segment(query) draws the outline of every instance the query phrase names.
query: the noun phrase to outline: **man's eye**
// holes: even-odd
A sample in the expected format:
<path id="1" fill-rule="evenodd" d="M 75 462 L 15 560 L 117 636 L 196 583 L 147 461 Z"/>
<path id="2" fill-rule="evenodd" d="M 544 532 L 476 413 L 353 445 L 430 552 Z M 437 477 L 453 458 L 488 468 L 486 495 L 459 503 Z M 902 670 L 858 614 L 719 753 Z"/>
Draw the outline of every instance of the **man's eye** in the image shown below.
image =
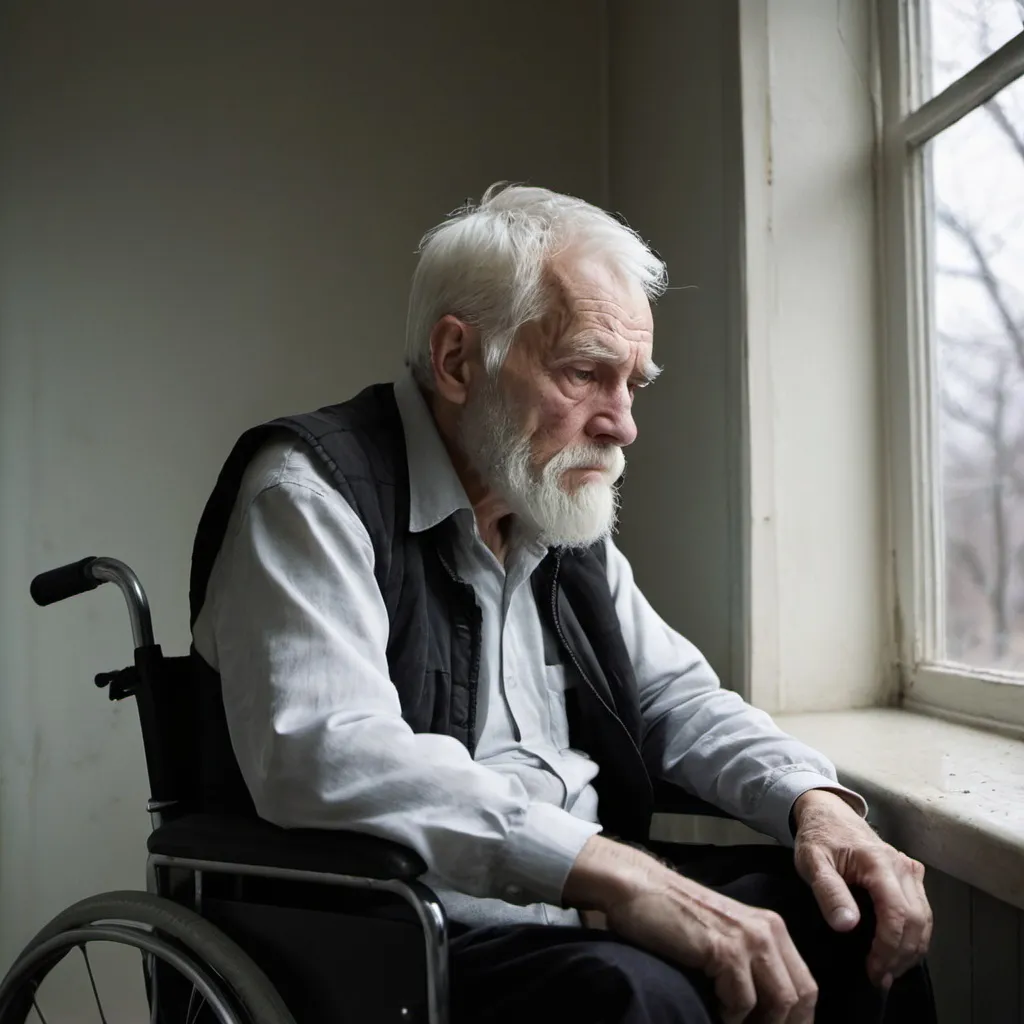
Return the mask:
<path id="1" fill-rule="evenodd" d="M 595 371 L 587 369 L 573 368 L 571 371 L 571 376 L 576 382 L 583 383 L 587 383 L 592 382 L 595 378 Z"/>

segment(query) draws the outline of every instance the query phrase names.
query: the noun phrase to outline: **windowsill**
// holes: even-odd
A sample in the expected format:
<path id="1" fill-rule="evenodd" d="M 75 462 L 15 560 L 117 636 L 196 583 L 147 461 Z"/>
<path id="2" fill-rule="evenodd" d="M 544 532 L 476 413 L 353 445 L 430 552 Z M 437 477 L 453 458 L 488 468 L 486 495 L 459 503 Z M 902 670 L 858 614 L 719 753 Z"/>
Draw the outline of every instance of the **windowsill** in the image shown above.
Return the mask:
<path id="1" fill-rule="evenodd" d="M 898 709 L 875 708 L 824 713 L 775 715 L 778 726 L 827 755 L 836 765 L 842 782 L 863 794 L 871 807 L 870 820 L 887 840 L 917 859 L 1024 910 L 1024 741 Z"/>

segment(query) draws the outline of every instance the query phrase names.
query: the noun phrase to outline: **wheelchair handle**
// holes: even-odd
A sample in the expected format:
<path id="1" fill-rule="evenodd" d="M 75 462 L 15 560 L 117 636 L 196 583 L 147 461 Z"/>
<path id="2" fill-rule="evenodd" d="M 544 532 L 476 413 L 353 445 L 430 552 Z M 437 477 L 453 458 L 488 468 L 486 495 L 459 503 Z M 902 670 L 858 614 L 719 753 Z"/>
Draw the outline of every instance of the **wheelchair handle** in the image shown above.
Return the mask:
<path id="1" fill-rule="evenodd" d="M 31 595 L 37 605 L 45 606 L 94 589 L 99 585 L 100 581 L 94 578 L 90 570 L 96 559 L 92 556 L 76 562 L 62 566 L 37 575 L 32 581 L 30 589 Z"/>
<path id="2" fill-rule="evenodd" d="M 130 567 L 117 559 L 102 557 L 91 557 L 41 573 L 33 579 L 30 588 L 32 599 L 42 607 L 92 590 L 106 582 L 114 582 L 122 592 L 128 608 L 135 648 L 148 647 L 154 644 L 151 617 L 148 599 L 138 577 Z"/>

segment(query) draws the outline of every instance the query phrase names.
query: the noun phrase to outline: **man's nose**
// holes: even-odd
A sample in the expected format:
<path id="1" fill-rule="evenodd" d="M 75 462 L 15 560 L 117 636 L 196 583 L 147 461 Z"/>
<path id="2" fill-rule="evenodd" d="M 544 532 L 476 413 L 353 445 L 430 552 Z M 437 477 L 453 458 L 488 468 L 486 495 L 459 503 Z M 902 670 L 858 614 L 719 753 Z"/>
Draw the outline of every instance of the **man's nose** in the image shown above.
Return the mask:
<path id="1" fill-rule="evenodd" d="M 611 403 L 591 419 L 588 428 L 588 434 L 593 441 L 602 444 L 612 444 L 623 448 L 633 443 L 638 433 L 632 411 L 632 401 L 628 397 L 624 400 Z"/>

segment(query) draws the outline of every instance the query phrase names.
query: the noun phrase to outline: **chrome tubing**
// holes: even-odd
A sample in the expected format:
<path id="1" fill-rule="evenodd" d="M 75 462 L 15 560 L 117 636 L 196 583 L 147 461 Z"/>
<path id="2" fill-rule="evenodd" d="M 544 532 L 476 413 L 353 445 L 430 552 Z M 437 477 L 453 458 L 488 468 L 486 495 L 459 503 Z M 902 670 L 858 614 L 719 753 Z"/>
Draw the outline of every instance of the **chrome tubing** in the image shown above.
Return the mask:
<path id="1" fill-rule="evenodd" d="M 138 577 L 128 565 L 114 558 L 99 557 L 94 559 L 88 570 L 89 574 L 99 582 L 113 582 L 121 590 L 128 608 L 135 648 L 154 646 L 154 639 L 149 601 Z"/>

